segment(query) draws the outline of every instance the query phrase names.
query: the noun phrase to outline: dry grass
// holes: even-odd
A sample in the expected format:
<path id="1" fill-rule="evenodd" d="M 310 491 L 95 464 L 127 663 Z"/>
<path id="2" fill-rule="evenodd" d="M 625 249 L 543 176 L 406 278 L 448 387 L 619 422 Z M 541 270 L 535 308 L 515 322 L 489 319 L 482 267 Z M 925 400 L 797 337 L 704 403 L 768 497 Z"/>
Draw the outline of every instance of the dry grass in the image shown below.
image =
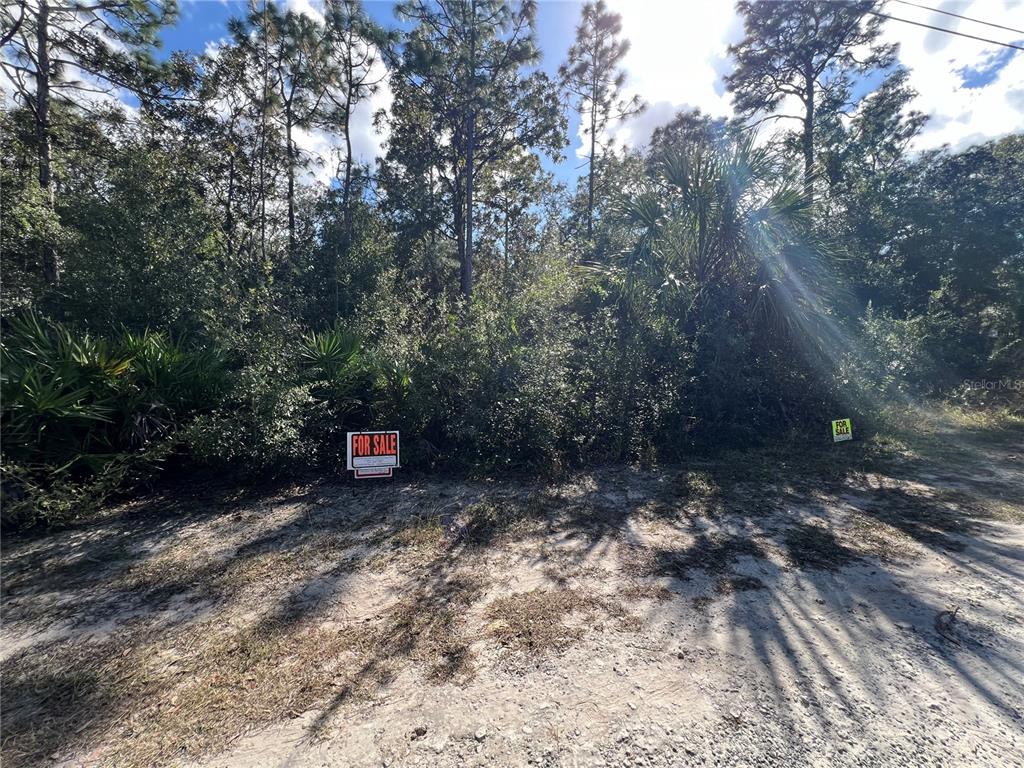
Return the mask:
<path id="1" fill-rule="evenodd" d="M 218 750 L 243 733 L 301 713 L 334 697 L 348 698 L 386 683 L 395 668 L 407 663 L 422 665 L 427 680 L 448 680 L 472 674 L 472 658 L 462 634 L 465 612 L 480 590 L 480 578 L 437 577 L 369 623 L 322 625 L 293 593 L 295 586 L 311 582 L 326 569 L 345 570 L 354 539 L 346 534 L 302 524 L 290 526 L 283 532 L 256 533 L 238 550 L 210 551 L 189 538 L 105 570 L 102 590 L 94 586 L 95 574 L 86 570 L 78 581 L 70 569 L 82 567 L 76 559 L 36 575 L 36 588 L 61 576 L 88 598 L 54 613 L 70 610 L 89 623 L 139 604 L 148 612 L 135 619 L 120 616 L 116 634 L 99 641 L 85 639 L 86 631 L 71 639 L 38 644 L 7 659 L 2 668 L 4 744 L 4 766 L 36 765 L 55 754 L 88 754 L 102 765 L 148 766 L 195 758 Z M 218 620 L 209 621 L 191 613 L 185 620 L 155 611 L 173 596 L 217 606 Z M 262 620 L 240 620 L 246 611 L 271 609 Z M 420 525 L 412 543 L 429 540 L 432 530 Z M 119 548 L 128 552 L 129 538 Z"/>
<path id="2" fill-rule="evenodd" d="M 874 490 L 870 505 L 864 510 L 864 514 L 874 520 L 882 527 L 897 531 L 905 537 L 927 546 L 960 551 L 965 544 L 956 536 L 969 535 L 977 530 L 980 518 L 989 517 L 988 511 L 974 505 L 963 506 L 929 495 L 923 495 L 898 487 L 888 487 Z"/>
<path id="3" fill-rule="evenodd" d="M 714 601 L 714 597 L 707 595 L 699 595 L 692 598 L 692 604 L 695 610 L 699 612 L 705 612 Z"/>
<path id="4" fill-rule="evenodd" d="M 550 517 L 553 512 L 555 501 L 545 494 L 531 493 L 523 499 L 509 498 L 499 498 L 492 500 L 482 500 L 467 507 L 459 516 L 455 537 L 457 541 L 472 547 L 484 547 L 492 545 L 511 535 L 522 535 L 536 529 L 539 524 L 546 521 L 550 522 Z"/>
<path id="5" fill-rule="evenodd" d="M 208 625 L 206 634 L 192 632 L 170 651 L 172 660 L 161 675 L 148 680 L 155 690 L 133 710 L 125 731 L 116 739 L 108 760 L 115 765 L 156 765 L 182 758 L 193 758 L 222 748 L 230 741 L 248 730 L 302 714 L 345 683 L 344 670 L 357 662 L 346 633 L 310 625 L 278 622 L 260 624 L 217 636 Z"/>
<path id="6" fill-rule="evenodd" d="M 211 620 L 181 631 L 161 632 L 141 627 L 100 643 L 54 643 L 28 650 L 7 661 L 3 668 L 5 765 L 31 765 L 56 752 L 87 750 L 91 746 L 102 763 L 119 766 L 151 766 L 213 753 L 246 731 L 296 716 L 325 703 L 332 695 L 343 701 L 387 684 L 401 664 L 413 663 L 433 682 L 468 679 L 473 674 L 473 658 L 465 628 L 466 611 L 480 594 L 484 582 L 477 577 L 446 579 L 442 584 L 425 587 L 392 606 L 373 622 L 341 625 L 273 617 L 236 630 Z"/>
<path id="7" fill-rule="evenodd" d="M 5 712 L 5 765 L 30 765 L 54 753 L 88 749 L 104 764 L 123 766 L 150 766 L 199 755 L 220 748 L 250 727 L 271 723 L 303 710 L 331 689 L 334 676 L 325 669 L 326 662 L 341 657 L 348 643 L 342 635 L 314 628 L 259 625 L 241 630 L 225 630 L 216 622 L 207 622 L 177 633 L 127 632 L 101 643 L 64 643 L 35 648 L 8 661 L 4 668 Z"/>
<path id="8" fill-rule="evenodd" d="M 728 572 L 733 562 L 740 557 L 766 558 L 767 554 L 762 544 L 751 536 L 713 532 L 701 532 L 687 546 L 669 549 L 645 548 L 632 548 L 624 552 L 623 569 L 635 576 L 668 576 L 683 580 L 689 580 L 694 570 L 702 570 L 711 575 L 718 575 Z"/>
<path id="9" fill-rule="evenodd" d="M 439 515 L 422 517 L 416 516 L 410 522 L 399 529 L 391 539 L 392 546 L 403 550 L 411 549 L 429 552 L 439 549 L 446 540 L 446 530 Z"/>
<path id="10" fill-rule="evenodd" d="M 351 637 L 351 645 L 361 660 L 361 672 L 351 682 L 352 689 L 387 683 L 388 669 L 394 662 L 406 660 L 414 662 L 426 671 L 424 676 L 435 682 L 457 681 L 464 682 L 472 678 L 474 657 L 470 646 L 475 637 L 467 632 L 467 611 L 479 598 L 488 582 L 481 574 L 445 576 L 437 583 L 422 586 L 411 595 L 398 601 L 377 620 L 354 632 Z"/>
<path id="11" fill-rule="evenodd" d="M 849 523 L 849 546 L 862 556 L 873 557 L 885 562 L 896 562 L 913 560 L 920 556 L 922 551 L 912 540 L 896 528 L 874 518 L 858 513 L 851 517 Z"/>
<path id="12" fill-rule="evenodd" d="M 832 530 L 822 525 L 807 523 L 802 523 L 790 528 L 784 535 L 787 559 L 792 566 L 805 569 L 837 570 L 860 560 L 859 554 L 841 542 Z"/>
<path id="13" fill-rule="evenodd" d="M 676 595 L 667 587 L 661 584 L 643 583 L 638 582 L 629 585 L 619 590 L 618 594 L 624 598 L 629 599 L 633 599 L 654 600 L 662 602 L 670 600 Z"/>
<path id="14" fill-rule="evenodd" d="M 693 598 L 694 608 L 703 609 L 724 595 L 768 587 L 757 578 L 734 573 L 737 558 L 767 558 L 780 550 L 794 568 L 840 569 L 868 556 L 897 560 L 929 549 L 957 549 L 960 536 L 976 533 L 981 518 L 1024 519 L 1013 463 L 1002 465 L 1002 475 L 984 473 L 983 453 L 958 455 L 959 471 L 973 474 L 964 491 L 936 487 L 925 493 L 898 479 L 913 476 L 923 467 L 942 478 L 942 467 L 867 442 L 805 456 L 780 448 L 722 457 L 684 471 L 652 493 L 653 483 L 638 486 L 645 498 L 609 503 L 606 490 L 634 489 L 619 477 L 563 498 L 555 491 L 516 494 L 507 488 L 442 516 L 435 506 L 395 515 L 384 499 L 356 521 L 313 501 L 298 509 L 292 497 L 277 522 L 265 523 L 256 512 L 233 523 L 219 516 L 175 532 L 171 515 L 137 524 L 108 522 L 59 547 L 44 540 L 5 556 L 5 623 L 34 632 L 61 618 L 93 623 L 121 610 L 115 633 L 105 638 L 43 641 L 7 659 L 2 668 L 3 765 L 37 765 L 67 753 L 109 766 L 152 766 L 190 760 L 218 750 L 250 730 L 377 692 L 401 672 L 431 682 L 465 682 L 476 672 L 475 642 L 489 636 L 514 658 L 530 658 L 567 648 L 593 630 L 633 631 L 640 622 L 619 600 L 671 600 L 677 594 L 653 577 L 688 580 L 698 571 L 710 578 L 710 594 Z M 563 586 L 607 578 L 584 559 L 597 539 L 613 539 L 622 556 L 619 569 L 634 581 L 611 598 L 575 587 L 502 595 L 485 607 L 482 627 L 472 623 L 487 584 L 481 564 L 494 561 L 494 550 L 527 537 L 539 553 L 540 566 L 560 575 Z M 326 622 L 297 587 L 358 568 L 362 580 L 386 567 L 400 574 L 401 597 L 364 621 Z M 788 527 L 782 534 L 748 532 L 765 509 L 784 503 L 841 507 L 851 492 L 861 499 L 831 527 L 807 523 Z M 683 546 L 628 546 L 624 533 L 640 530 L 652 541 L 676 542 L 705 518 L 709 528 L 687 538 Z M 185 605 L 184 620 L 160 611 L 172 599 Z M 877 472 L 893 481 L 880 487 L 865 480 Z M 995 427 L 983 419 L 969 427 L 980 433 Z M 200 606 L 216 612 L 217 620 L 189 610 Z M 664 527 L 634 525 L 640 519 L 657 519 Z M 150 538 L 166 546 L 147 550 Z"/>
<path id="15" fill-rule="evenodd" d="M 587 629 L 601 629 L 605 627 L 627 631 L 635 630 L 638 626 L 638 619 L 626 610 L 616 600 L 575 589 L 553 590 L 537 590 L 514 594 L 494 600 L 486 610 L 486 632 L 506 648 L 530 657 L 566 648 L 584 635 Z"/>
<path id="16" fill-rule="evenodd" d="M 990 519 L 1019 524 L 1024 523 L 1024 488 L 1020 482 L 1014 484 L 1009 482 L 994 480 L 983 481 L 976 479 L 986 490 L 986 494 L 983 498 L 977 494 L 971 494 L 959 489 L 940 489 L 935 492 L 933 498 L 936 504 L 944 505 L 948 509 L 957 510 L 965 517 L 977 519 Z M 1020 474 L 1020 480 L 1024 481 L 1024 445 L 1018 459 Z"/>
<path id="17" fill-rule="evenodd" d="M 726 505 L 723 495 L 723 490 L 712 471 L 698 469 L 687 469 L 680 472 L 668 487 L 666 495 L 670 495 L 672 503 L 680 504 L 690 513 L 697 511 L 703 514 L 719 513 L 725 511 Z"/>

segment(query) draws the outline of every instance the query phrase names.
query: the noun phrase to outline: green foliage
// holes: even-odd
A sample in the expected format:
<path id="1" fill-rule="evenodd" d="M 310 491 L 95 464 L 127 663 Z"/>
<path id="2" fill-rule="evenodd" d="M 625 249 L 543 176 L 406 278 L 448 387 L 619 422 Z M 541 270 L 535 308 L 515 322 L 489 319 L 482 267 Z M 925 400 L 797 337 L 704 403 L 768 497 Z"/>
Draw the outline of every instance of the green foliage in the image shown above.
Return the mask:
<path id="1" fill-rule="evenodd" d="M 5 484 L 41 491 L 60 484 L 94 479 L 97 484 L 117 485 L 109 479 L 123 476 L 140 461 L 148 461 L 170 435 L 196 413 L 213 406 L 224 394 L 226 383 L 223 360 L 213 351 L 190 347 L 157 332 L 121 333 L 112 341 L 80 333 L 63 324 L 46 322 L 33 312 L 10 318 L 0 346 L 3 446 Z"/>
<path id="2" fill-rule="evenodd" d="M 232 469 L 251 476 L 285 472 L 310 459 L 311 447 L 303 439 L 304 429 L 315 402 L 307 385 L 291 386 L 277 384 L 255 370 L 246 370 L 238 377 L 231 398 L 221 407 L 194 420 L 185 431 L 184 440 L 192 455 L 199 463 L 222 469 Z"/>
<path id="3" fill-rule="evenodd" d="M 65 274 L 60 299 L 52 302 L 55 311 L 96 328 L 113 328 L 123 325 L 133 328 L 157 327 L 187 334 L 202 333 L 210 319 L 194 309 L 211 307 L 220 299 L 223 279 L 234 276 L 224 269 L 217 225 L 190 177 L 197 171 L 194 159 L 144 133 L 108 145 L 104 140 L 97 149 L 109 158 L 99 165 L 75 162 L 69 170 L 73 177 L 56 207 L 64 225 L 77 233 L 76 248 L 66 250 L 63 260 Z M 109 185 L 110 192 L 96 196 L 94 188 Z"/>
<path id="4" fill-rule="evenodd" d="M 736 61 L 736 68 L 725 79 L 727 88 L 734 93 L 737 110 L 747 116 L 768 113 L 768 118 L 798 120 L 806 192 L 811 196 L 815 172 L 815 141 L 819 132 L 817 112 L 825 113 L 825 121 L 854 104 L 853 75 L 887 68 L 894 62 L 895 46 L 878 44 L 882 19 L 873 13 L 874 0 L 851 0 L 847 3 L 816 0 L 782 3 L 765 0 L 738 0 L 737 10 L 744 19 L 744 39 L 729 48 Z M 786 98 L 798 102 L 800 115 L 779 114 L 778 109 Z"/>
<path id="5" fill-rule="evenodd" d="M 474 190 L 505 161 L 521 153 L 524 146 L 556 158 L 565 144 L 566 125 L 556 87 L 546 73 L 535 67 L 540 58 L 535 32 L 536 3 L 529 0 L 517 3 L 486 0 L 472 2 L 407 0 L 396 7 L 399 17 L 415 25 L 408 33 L 399 52 L 392 52 L 396 105 L 387 121 L 392 132 L 381 174 L 384 189 L 403 204 L 402 220 L 416 235 L 431 227 L 430 251 L 435 251 L 438 222 L 450 221 L 445 237 L 454 238 L 462 293 L 469 298 L 474 282 L 475 213 Z M 429 258 L 438 261 L 438 254 L 431 252 Z"/>
<path id="6" fill-rule="evenodd" d="M 360 361 L 361 346 L 359 336 L 338 324 L 331 330 L 319 333 L 315 332 L 309 334 L 302 339 L 299 356 L 309 371 L 317 378 L 323 380 L 332 385 L 344 386 L 349 382 L 351 374 L 357 367 Z"/>
<path id="7" fill-rule="evenodd" d="M 299 345 L 300 335 L 293 323 L 268 322 L 265 326 L 233 334 L 223 341 L 233 363 L 229 375 L 229 387 L 213 408 L 191 421 L 181 434 L 181 441 L 193 461 L 223 471 L 237 471 L 247 476 L 270 475 L 295 468 L 298 463 L 312 459 L 310 447 L 304 438 L 304 431 L 315 404 L 310 381 L 300 378 Z"/>
<path id="8" fill-rule="evenodd" d="M 25 528 L 42 523 L 51 526 L 87 518 L 101 511 L 108 500 L 152 474 L 159 462 L 166 458 L 170 449 L 167 444 L 155 445 L 144 453 L 117 454 L 103 458 L 91 473 L 77 477 L 66 473 L 29 468 L 7 462 L 3 469 L 3 510 L 0 520 L 4 529 Z"/>
<path id="9" fill-rule="evenodd" d="M 508 303 L 487 296 L 483 289 L 464 318 L 449 314 L 425 340 L 420 368 L 412 377 L 427 384 L 414 390 L 423 410 L 431 415 L 424 431 L 428 440 L 444 455 L 459 463 L 514 469 L 549 469 L 558 463 L 565 448 L 567 429 L 572 425 L 573 373 L 569 366 L 572 343 L 580 333 L 572 317 L 557 311 L 564 298 L 556 285 L 541 285 Z"/>
<path id="10" fill-rule="evenodd" d="M 891 64 L 871 2 L 740 2 L 747 35 L 733 50 L 737 66 L 727 81 L 740 116 L 730 121 L 690 111 L 654 131 L 649 148 L 615 150 L 606 128 L 640 102 L 621 98 L 625 42 L 618 17 L 599 2 L 587 4 L 561 79 L 590 139 L 591 171 L 569 192 L 539 158 L 557 160 L 569 137 L 556 83 L 539 68 L 534 2 L 401 2 L 402 30 L 379 30 L 355 0 L 327 0 L 322 21 L 272 4 L 230 24 L 231 35 L 215 55 L 174 54 L 159 68 L 146 57 L 167 5 L 133 0 L 121 8 L 55 12 L 51 53 L 93 60 L 102 77 L 139 95 L 137 111 L 84 103 L 69 80 L 55 77 L 43 125 L 28 76 L 0 119 L 3 492 L 5 526 L 81 517 L 167 460 L 255 477 L 341 469 L 347 430 L 400 428 L 405 468 L 547 472 L 594 462 L 684 460 L 698 452 L 751 444 L 792 430 L 811 436 L 840 411 L 865 425 L 889 403 L 938 397 L 975 398 L 972 382 L 1017 381 L 1024 366 L 1024 137 L 1012 136 L 959 151 L 908 152 L 926 118 L 912 110 L 914 74 Z M 352 115 L 380 84 L 385 61 L 394 102 L 376 118 L 386 133 L 385 154 L 373 171 L 356 161 Z M 787 134 L 754 137 L 750 116 L 775 109 L 789 95 L 802 103 L 800 142 Z M 110 43 L 69 38 L 91 13 L 124 25 Z M 299 131 L 331 133 L 334 157 L 311 155 Z M 875 66 L 886 76 L 866 95 L 854 79 Z M 35 67 L 23 34 L 16 60 Z M 28 29 L 39 23 L 39 9 L 26 6 Z M 308 183 L 313 172 L 333 174 L 328 184 Z"/>
<path id="11" fill-rule="evenodd" d="M 654 433 L 670 452 L 678 452 L 695 442 L 732 443 L 750 439 L 752 434 L 780 423 L 791 426 L 822 399 L 809 386 L 816 376 L 813 366 L 827 340 L 821 337 L 833 299 L 823 263 L 830 253 L 811 228 L 808 200 L 779 157 L 770 147 L 756 147 L 750 137 L 664 148 L 644 179 L 622 199 L 609 224 L 630 236 L 606 269 L 619 296 L 618 322 L 622 354 L 635 358 L 625 367 L 621 409 L 625 415 L 643 403 L 660 416 L 653 423 L 627 431 L 625 416 L 621 435 Z M 676 380 L 676 390 L 662 394 L 652 389 L 646 401 L 632 392 L 651 373 L 657 382 Z M 675 366 L 657 362 L 665 355 L 677 358 Z M 637 349 L 649 346 L 651 357 L 638 355 Z"/>
<path id="12" fill-rule="evenodd" d="M 329 330 L 306 335 L 299 343 L 299 357 L 303 368 L 302 379 L 309 383 L 309 391 L 315 405 L 309 414 L 305 434 L 321 460 L 335 466 L 344 462 L 345 433 L 357 425 L 364 425 L 370 420 L 373 382 L 376 375 L 374 362 L 367 354 L 359 336 L 339 323 Z"/>
<path id="13" fill-rule="evenodd" d="M 854 385 L 870 397 L 880 400 L 895 400 L 902 397 L 921 395 L 942 382 L 941 372 L 927 351 L 929 332 L 927 319 L 921 316 L 902 320 L 877 313 L 870 304 L 861 323 L 863 331 L 863 345 L 842 366 L 849 372 Z"/>
<path id="14" fill-rule="evenodd" d="M 646 107 L 637 95 L 627 100 L 620 96 L 626 76 L 620 65 L 630 46 L 629 41 L 621 38 L 622 27 L 621 15 L 609 11 L 604 0 L 584 3 L 575 39 L 567 54 L 567 60 L 559 69 L 560 83 L 569 95 L 579 113 L 583 131 L 589 142 L 586 222 L 588 239 L 593 238 L 595 179 L 601 142 L 610 121 L 623 119 L 640 113 Z"/>

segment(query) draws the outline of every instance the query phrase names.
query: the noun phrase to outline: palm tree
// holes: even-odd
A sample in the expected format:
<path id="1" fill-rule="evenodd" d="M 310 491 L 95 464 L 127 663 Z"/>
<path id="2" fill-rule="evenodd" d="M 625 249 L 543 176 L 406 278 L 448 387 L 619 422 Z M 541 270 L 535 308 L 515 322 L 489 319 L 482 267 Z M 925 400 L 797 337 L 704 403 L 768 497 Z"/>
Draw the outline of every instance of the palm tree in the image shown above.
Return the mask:
<path id="1" fill-rule="evenodd" d="M 811 227 L 809 203 L 799 179 L 778 154 L 747 136 L 669 148 L 650 172 L 625 193 L 613 212 L 613 224 L 627 243 L 606 268 L 618 290 L 620 378 L 620 449 L 627 436 L 639 375 L 635 359 L 641 345 L 639 329 L 660 326 L 656 333 L 685 340 L 677 353 L 694 355 L 688 366 L 706 404 L 706 419 L 735 421 L 736 411 L 746 409 L 754 393 L 735 377 L 744 357 L 753 365 L 768 359 L 793 361 L 795 352 L 818 357 L 835 337 L 835 324 L 830 320 L 834 281 L 824 280 L 827 248 Z"/>
<path id="2" fill-rule="evenodd" d="M 668 150 L 650 175 L 622 199 L 616 210 L 616 224 L 631 233 L 631 246 L 619 254 L 613 263 L 620 279 L 623 299 L 634 303 L 640 290 L 666 301 L 681 294 L 687 298 L 682 322 L 691 333 L 718 311 L 742 309 L 767 332 L 813 335 L 829 305 L 832 288 L 824 279 L 827 248 L 811 227 L 809 202 L 796 178 L 773 149 L 757 146 L 749 135 L 717 143 L 700 143 Z"/>

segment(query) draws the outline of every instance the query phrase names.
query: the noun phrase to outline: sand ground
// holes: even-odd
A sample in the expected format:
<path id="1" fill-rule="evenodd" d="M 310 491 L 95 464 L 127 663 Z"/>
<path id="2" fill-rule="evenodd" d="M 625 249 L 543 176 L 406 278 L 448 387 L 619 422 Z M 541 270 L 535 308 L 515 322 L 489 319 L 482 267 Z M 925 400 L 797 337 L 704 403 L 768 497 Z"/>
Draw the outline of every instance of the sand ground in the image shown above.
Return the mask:
<path id="1" fill-rule="evenodd" d="M 927 451 L 880 443 L 740 453 L 684 466 L 599 468 L 550 482 L 514 480 L 442 482 L 426 477 L 357 486 L 336 481 L 250 489 L 212 485 L 158 495 L 116 508 L 99 521 L 50 535 L 8 539 L 3 551 L 3 763 L 9 765 L 351 766 L 756 766 L 1024 766 L 1024 434 L 978 432 L 933 435 Z"/>

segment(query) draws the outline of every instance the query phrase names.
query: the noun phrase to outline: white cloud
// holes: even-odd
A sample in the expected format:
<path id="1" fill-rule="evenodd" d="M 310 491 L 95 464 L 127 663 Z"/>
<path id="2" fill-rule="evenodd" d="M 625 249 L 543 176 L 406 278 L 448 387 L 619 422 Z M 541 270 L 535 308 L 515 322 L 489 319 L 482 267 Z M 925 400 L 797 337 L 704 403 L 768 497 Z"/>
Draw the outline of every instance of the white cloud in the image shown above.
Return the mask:
<path id="1" fill-rule="evenodd" d="M 355 107 L 353 113 L 351 129 L 354 154 L 361 162 L 371 163 L 382 154 L 383 145 L 387 138 L 386 126 L 379 133 L 374 126 L 374 116 L 380 111 L 389 112 L 393 101 L 393 93 L 391 89 L 387 67 L 378 55 L 374 61 L 369 73 L 368 82 L 379 81 L 376 91 L 370 98 Z"/>
<path id="2" fill-rule="evenodd" d="M 390 109 L 393 97 L 390 87 L 385 79 L 374 95 L 357 105 L 353 111 L 350 127 L 354 157 L 357 162 L 371 164 L 382 154 L 382 145 L 387 136 L 377 132 L 373 123 L 374 116 L 377 111 Z M 296 145 L 313 160 L 309 168 L 306 181 L 326 184 L 334 177 L 337 169 L 335 152 L 344 148 L 344 138 L 343 134 L 316 130 L 310 131 L 300 130 L 295 133 Z"/>
<path id="3" fill-rule="evenodd" d="M 962 68 L 982 66 L 1006 48 L 894 21 L 884 24 L 883 40 L 900 43 L 900 61 L 911 70 L 910 83 L 919 94 L 911 106 L 932 117 L 914 145 L 919 149 L 933 148 L 948 142 L 955 150 L 980 141 L 1024 130 L 1024 52 L 1015 52 L 990 83 L 978 88 L 968 88 L 963 83 Z M 963 20 L 902 5 L 890 5 L 887 13 L 901 18 L 942 27 L 970 35 L 1019 44 L 1024 36 Z M 948 1 L 936 6 L 943 10 L 1024 30 L 1024 2 L 999 2 L 995 0 L 975 0 L 971 2 L 952 2 Z"/>
<path id="4" fill-rule="evenodd" d="M 384 80 L 374 95 L 354 107 L 350 126 L 355 162 L 372 165 L 377 157 L 383 155 L 383 145 L 387 137 L 386 133 L 377 131 L 374 125 L 374 115 L 381 110 L 389 110 L 394 97 L 387 80 Z M 336 169 L 332 164 L 331 150 L 344 148 L 344 136 L 339 133 L 329 133 L 321 131 L 311 131 L 303 138 L 297 139 L 297 143 L 315 159 L 319 158 L 321 163 L 313 167 L 318 170 L 313 174 L 316 181 L 325 183 L 332 178 Z"/>
<path id="5" fill-rule="evenodd" d="M 393 96 L 387 76 L 387 69 L 380 56 L 376 56 L 367 78 L 370 82 L 379 81 L 376 92 L 368 99 L 356 105 L 353 110 L 350 125 L 354 156 L 357 162 L 372 164 L 375 159 L 382 154 L 386 134 L 378 133 L 374 125 L 374 115 L 381 110 L 389 110 L 393 101 Z M 333 176 L 336 169 L 332 152 L 343 147 L 345 138 L 339 134 L 319 131 L 301 131 L 295 142 L 315 160 L 310 168 L 310 180 L 326 184 Z M 288 9 L 309 16 L 319 22 L 325 21 L 322 11 L 324 5 L 323 0 L 286 0 L 285 4 Z"/>
<path id="6" fill-rule="evenodd" d="M 623 92 L 628 96 L 637 93 L 649 106 L 644 114 L 613 126 L 609 132 L 618 144 L 634 146 L 646 144 L 655 128 L 666 123 L 680 110 L 696 107 L 714 116 L 732 115 L 731 102 L 720 77 L 732 69 L 727 53 L 728 45 L 742 38 L 742 24 L 731 1 L 684 2 L 669 0 L 610 0 L 609 9 L 622 15 L 623 35 L 632 45 L 622 64 L 628 75 Z"/>
<path id="7" fill-rule="evenodd" d="M 324 22 L 324 17 L 322 11 L 324 5 L 323 0 L 286 0 L 284 4 L 288 10 L 309 16 L 318 22 Z"/>
<path id="8" fill-rule="evenodd" d="M 715 0 L 684 2 L 669 0 L 610 0 L 609 7 L 623 16 L 623 36 L 631 41 L 631 49 L 622 63 L 628 74 L 625 94 L 638 93 L 650 106 L 645 114 L 611 127 L 608 134 L 619 144 L 638 146 L 647 142 L 654 128 L 669 121 L 680 110 L 696 107 L 716 117 L 733 115 L 730 97 L 721 78 L 733 68 L 726 49 L 743 37 L 742 23 L 731 1 Z M 883 42 L 900 42 L 900 61 L 911 70 L 910 83 L 920 94 L 911 106 L 932 117 L 914 146 L 920 150 L 948 143 L 956 148 L 1024 130 L 1024 52 L 1016 52 L 988 84 L 974 88 L 964 87 L 960 69 L 983 66 L 1004 48 L 895 21 L 884 22 Z M 943 0 L 940 9 L 1024 30 L 1024 0 Z M 987 38 L 1020 44 L 1023 36 L 909 6 L 889 3 L 886 14 Z M 579 155 L 586 156 L 586 141 Z"/>

